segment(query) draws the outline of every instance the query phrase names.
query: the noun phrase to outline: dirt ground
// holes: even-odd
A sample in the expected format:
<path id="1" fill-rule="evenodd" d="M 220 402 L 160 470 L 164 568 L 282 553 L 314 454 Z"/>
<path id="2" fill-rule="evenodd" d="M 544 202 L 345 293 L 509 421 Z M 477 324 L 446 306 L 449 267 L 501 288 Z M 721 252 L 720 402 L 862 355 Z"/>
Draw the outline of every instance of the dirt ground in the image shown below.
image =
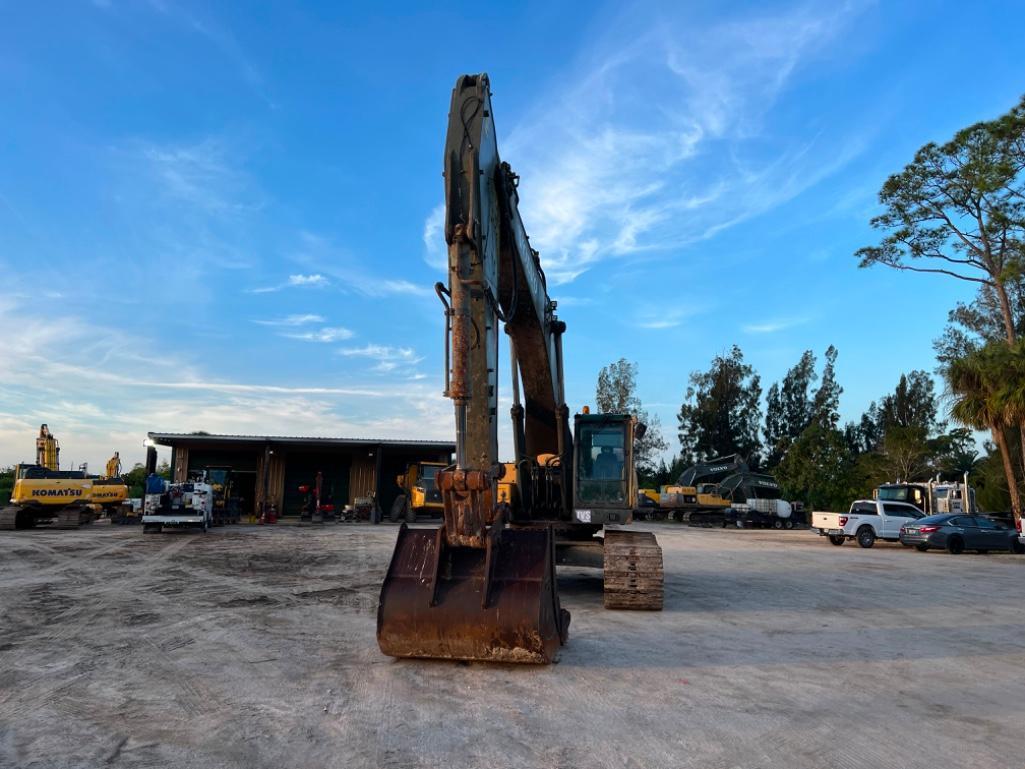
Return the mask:
<path id="1" fill-rule="evenodd" d="M 139 529 L 98 525 L 77 531 L 0 532 L 0 767 L 581 767 L 815 768 L 1011 767 L 1025 765 L 1025 556 L 921 554 L 892 545 L 834 547 L 808 532 L 728 531 L 652 525 L 665 549 L 666 605 L 662 614 L 602 610 L 599 574 L 569 569 L 559 578 L 563 603 L 573 614 L 570 639 L 559 664 L 543 668 L 392 660 L 379 654 L 374 637 L 378 590 L 396 533 L 395 527 L 340 525 L 317 528 L 240 526 L 199 534 L 142 535 Z"/>

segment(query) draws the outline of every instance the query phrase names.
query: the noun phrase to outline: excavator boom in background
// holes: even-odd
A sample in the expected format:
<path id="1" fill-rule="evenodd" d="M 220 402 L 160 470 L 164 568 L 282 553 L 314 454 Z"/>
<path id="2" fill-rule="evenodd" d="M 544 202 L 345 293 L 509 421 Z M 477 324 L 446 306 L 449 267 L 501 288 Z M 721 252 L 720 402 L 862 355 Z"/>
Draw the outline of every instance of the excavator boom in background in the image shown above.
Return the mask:
<path id="1" fill-rule="evenodd" d="M 443 525 L 437 529 L 415 529 L 402 525 L 380 596 L 377 640 L 382 651 L 391 656 L 550 663 L 568 636 L 569 613 L 561 607 L 556 584 L 556 562 L 603 567 L 606 608 L 662 609 L 662 554 L 652 534 L 604 528 L 606 524 L 629 524 L 637 490 L 632 447 L 642 428 L 629 414 L 577 414 L 571 427 L 564 394 L 562 335 L 566 330 L 549 295 L 538 252 L 531 248 L 518 208 L 518 176 L 499 158 L 488 77 L 484 74 L 460 76 L 453 90 L 444 155 L 448 283 L 435 286 L 445 309 L 445 395 L 454 402 L 456 433 L 456 463 L 435 474 L 442 499 Z M 499 462 L 497 421 L 500 323 L 508 339 L 512 385 L 513 463 Z"/>

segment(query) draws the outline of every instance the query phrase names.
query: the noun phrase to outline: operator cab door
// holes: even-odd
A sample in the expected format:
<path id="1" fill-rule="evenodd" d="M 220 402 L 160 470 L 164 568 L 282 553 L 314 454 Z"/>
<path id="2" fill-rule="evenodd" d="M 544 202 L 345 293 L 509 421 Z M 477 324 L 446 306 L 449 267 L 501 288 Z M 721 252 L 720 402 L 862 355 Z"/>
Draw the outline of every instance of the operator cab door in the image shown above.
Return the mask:
<path id="1" fill-rule="evenodd" d="M 901 527 L 913 520 L 922 517 L 922 511 L 910 504 L 887 502 L 883 504 L 883 515 L 880 535 L 884 538 L 898 539 Z"/>
<path id="2" fill-rule="evenodd" d="M 575 507 L 580 508 L 602 508 L 623 511 L 631 509 L 636 498 L 636 489 L 633 476 L 631 423 L 626 419 L 610 415 L 603 417 L 592 416 L 587 418 L 578 415 L 575 456 L 574 491 Z M 631 488 L 635 492 L 631 499 Z"/>

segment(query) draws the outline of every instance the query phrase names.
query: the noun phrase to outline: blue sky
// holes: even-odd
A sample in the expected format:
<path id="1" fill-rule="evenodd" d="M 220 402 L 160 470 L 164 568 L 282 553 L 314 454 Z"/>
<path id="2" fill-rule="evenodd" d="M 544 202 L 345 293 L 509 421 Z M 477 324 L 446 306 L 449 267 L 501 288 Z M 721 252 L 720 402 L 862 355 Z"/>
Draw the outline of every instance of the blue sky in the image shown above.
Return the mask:
<path id="1" fill-rule="evenodd" d="M 442 398 L 442 314 L 431 289 L 445 255 L 439 228 L 442 150 L 450 89 L 460 72 L 489 72 L 502 157 L 521 175 L 522 212 L 567 325 L 567 396 L 573 409 L 591 401 L 599 367 L 624 356 L 640 364 L 640 394 L 675 445 L 675 416 L 690 372 L 736 342 L 759 371 L 766 389 L 806 350 L 838 346 L 843 415 L 853 419 L 910 368 L 935 368 L 932 346 L 954 301 L 970 297 L 970 287 L 941 278 L 857 269 L 853 251 L 876 240 L 868 226 L 880 185 L 924 143 L 1008 110 L 1025 89 L 1021 41 L 1025 10 L 1018 3 L 568 3 L 356 5 L 325 3 L 207 4 L 111 1 L 7 4 L 0 33 L 0 263 L 6 285 L 0 300 L 0 465 L 30 458 L 37 424 L 46 421 L 62 441 L 64 460 L 99 464 L 115 449 L 138 461 L 147 430 L 429 438 L 453 435 L 451 408 Z"/>

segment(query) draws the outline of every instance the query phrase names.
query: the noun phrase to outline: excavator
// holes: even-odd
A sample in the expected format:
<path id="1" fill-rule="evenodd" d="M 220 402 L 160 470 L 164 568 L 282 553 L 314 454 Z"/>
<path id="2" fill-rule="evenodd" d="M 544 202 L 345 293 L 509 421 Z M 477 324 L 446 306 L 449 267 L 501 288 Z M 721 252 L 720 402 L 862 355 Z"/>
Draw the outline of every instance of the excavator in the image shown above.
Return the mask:
<path id="1" fill-rule="evenodd" d="M 105 512 L 114 512 L 125 504 L 129 490 L 121 477 L 121 461 L 117 452 L 107 463 L 104 476 L 90 476 L 84 470 L 60 470 L 59 460 L 60 448 L 59 443 L 46 424 L 42 424 L 36 442 L 36 463 L 15 465 L 15 478 L 10 504 L 0 509 L 0 530 L 33 528 L 41 523 L 50 523 L 60 529 L 74 529 L 85 523 L 90 523 Z"/>
<path id="2" fill-rule="evenodd" d="M 381 651 L 388 656 L 545 664 L 553 662 L 568 637 L 570 613 L 561 606 L 556 581 L 557 563 L 603 568 L 605 608 L 661 610 L 663 601 L 663 554 L 653 534 L 619 528 L 630 521 L 638 490 L 632 446 L 643 428 L 630 414 L 575 414 L 572 425 L 564 394 L 563 337 L 566 328 L 549 296 L 539 254 L 531 246 L 519 212 L 518 177 L 499 157 L 487 74 L 461 76 L 453 89 L 444 154 L 445 236 L 448 248 L 448 282 L 435 285 L 445 312 L 445 394 L 454 404 L 456 446 L 455 463 L 437 472 L 436 483 L 442 497 L 443 524 L 437 529 L 401 527 L 381 591 L 376 634 Z M 512 398 L 513 463 L 499 462 L 497 424 L 500 326 L 508 337 Z"/>
<path id="3" fill-rule="evenodd" d="M 397 522 L 401 517 L 410 523 L 416 522 L 416 516 L 421 514 L 436 515 L 441 514 L 442 504 L 440 491 L 434 481 L 437 473 L 445 467 L 444 463 L 424 462 L 416 462 L 407 465 L 404 472 L 395 479 L 402 492 L 393 502 L 390 512 L 391 522 Z"/>

